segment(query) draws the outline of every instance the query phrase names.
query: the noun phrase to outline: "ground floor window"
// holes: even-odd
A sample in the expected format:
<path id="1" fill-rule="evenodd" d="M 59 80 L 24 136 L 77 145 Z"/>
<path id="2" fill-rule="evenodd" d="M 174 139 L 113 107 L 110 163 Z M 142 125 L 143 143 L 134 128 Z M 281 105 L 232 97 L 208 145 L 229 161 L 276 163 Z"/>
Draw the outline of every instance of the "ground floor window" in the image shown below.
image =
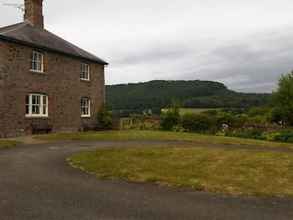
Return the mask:
<path id="1" fill-rule="evenodd" d="M 48 96 L 43 94 L 30 94 L 26 96 L 26 116 L 29 117 L 48 117 Z"/>
<path id="2" fill-rule="evenodd" d="M 91 115 L 90 109 L 90 105 L 91 103 L 89 98 L 85 97 L 84 97 L 82 98 L 81 99 L 81 116 L 84 117 L 90 117 Z"/>

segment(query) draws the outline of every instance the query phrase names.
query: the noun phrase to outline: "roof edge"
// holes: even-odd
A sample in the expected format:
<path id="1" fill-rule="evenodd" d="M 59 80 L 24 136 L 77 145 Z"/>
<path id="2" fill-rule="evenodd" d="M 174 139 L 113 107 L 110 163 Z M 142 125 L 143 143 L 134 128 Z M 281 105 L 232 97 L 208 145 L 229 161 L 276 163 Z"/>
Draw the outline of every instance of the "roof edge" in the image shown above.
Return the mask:
<path id="1" fill-rule="evenodd" d="M 0 40 L 6 41 L 18 44 L 25 46 L 31 47 L 39 49 L 57 53 L 71 57 L 86 60 L 103 65 L 108 65 L 110 64 L 101 59 L 101 61 L 96 60 L 88 58 L 86 58 L 82 56 L 75 55 L 68 53 L 65 52 L 60 50 L 53 49 L 43 46 L 41 46 L 37 44 L 30 43 L 23 41 L 12 38 L 5 36 L 4 36 L 0 34 Z"/>

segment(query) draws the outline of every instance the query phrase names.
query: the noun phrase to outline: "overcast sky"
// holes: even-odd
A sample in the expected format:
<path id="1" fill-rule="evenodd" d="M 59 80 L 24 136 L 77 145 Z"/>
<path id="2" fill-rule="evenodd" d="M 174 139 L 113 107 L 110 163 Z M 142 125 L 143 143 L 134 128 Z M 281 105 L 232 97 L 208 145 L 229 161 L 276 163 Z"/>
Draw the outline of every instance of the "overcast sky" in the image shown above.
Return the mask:
<path id="1" fill-rule="evenodd" d="M 106 78 L 107 84 L 147 81 L 156 79 L 175 80 L 211 80 L 223 82 L 230 88 L 238 91 L 253 92 L 271 92 L 275 87 L 280 74 L 293 70 L 293 0 L 155 0 L 125 0 L 121 1 L 113 0 L 44 0 L 45 28 L 106 60 L 110 65 L 106 70 Z M 22 21 L 22 12 L 13 8 L 0 5 L 0 27 Z M 0 0 L 0 2 L 17 3 L 23 3 L 23 0 Z"/>

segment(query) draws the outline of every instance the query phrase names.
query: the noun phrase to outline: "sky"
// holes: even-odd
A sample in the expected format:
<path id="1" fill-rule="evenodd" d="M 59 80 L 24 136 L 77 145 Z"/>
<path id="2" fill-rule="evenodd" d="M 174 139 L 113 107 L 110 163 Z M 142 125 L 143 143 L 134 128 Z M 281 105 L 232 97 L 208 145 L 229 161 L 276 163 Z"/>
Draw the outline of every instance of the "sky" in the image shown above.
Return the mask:
<path id="1" fill-rule="evenodd" d="M 223 82 L 231 89 L 243 92 L 271 92 L 276 89 L 279 77 L 283 74 L 293 70 L 293 0 L 287 0 L 176 0 L 125 0 L 121 1 L 113 0 L 61 0 L 44 0 L 45 28 L 82 48 L 87 50 L 110 63 L 106 68 L 106 84 L 115 84 L 156 80 L 209 80 Z M 0 26 L 5 26 L 22 21 L 23 14 L 20 10 L 0 4 Z M 23 3 L 23 0 L 0 0 L 0 3 Z"/>

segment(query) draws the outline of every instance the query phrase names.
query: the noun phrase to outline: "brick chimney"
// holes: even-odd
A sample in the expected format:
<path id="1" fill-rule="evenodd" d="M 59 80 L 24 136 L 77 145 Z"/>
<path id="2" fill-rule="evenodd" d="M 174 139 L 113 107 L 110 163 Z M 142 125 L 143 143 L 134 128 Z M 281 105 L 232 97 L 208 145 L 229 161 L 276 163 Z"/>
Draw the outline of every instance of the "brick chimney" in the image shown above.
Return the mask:
<path id="1" fill-rule="evenodd" d="M 43 0 L 24 0 L 25 4 L 25 9 L 24 20 L 27 21 L 28 21 L 35 27 L 43 29 L 44 27 L 43 8 Z"/>

